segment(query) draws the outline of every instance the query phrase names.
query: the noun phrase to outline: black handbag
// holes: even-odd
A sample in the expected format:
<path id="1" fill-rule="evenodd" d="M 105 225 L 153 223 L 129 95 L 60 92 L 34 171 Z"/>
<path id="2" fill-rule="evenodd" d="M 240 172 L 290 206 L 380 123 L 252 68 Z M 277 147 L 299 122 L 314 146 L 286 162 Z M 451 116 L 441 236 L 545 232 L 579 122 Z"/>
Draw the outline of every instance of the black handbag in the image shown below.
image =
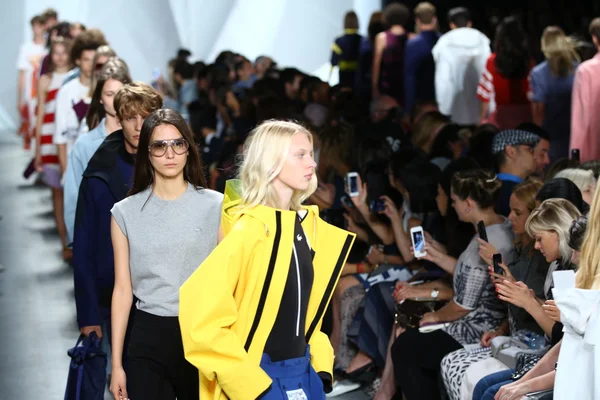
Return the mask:
<path id="1" fill-rule="evenodd" d="M 396 324 L 401 327 L 408 328 L 419 328 L 419 322 L 423 316 L 425 314 L 429 312 L 435 312 L 444 306 L 447 302 L 446 300 L 442 300 L 429 298 L 417 298 L 413 299 L 407 299 L 397 305 L 394 319 Z"/>

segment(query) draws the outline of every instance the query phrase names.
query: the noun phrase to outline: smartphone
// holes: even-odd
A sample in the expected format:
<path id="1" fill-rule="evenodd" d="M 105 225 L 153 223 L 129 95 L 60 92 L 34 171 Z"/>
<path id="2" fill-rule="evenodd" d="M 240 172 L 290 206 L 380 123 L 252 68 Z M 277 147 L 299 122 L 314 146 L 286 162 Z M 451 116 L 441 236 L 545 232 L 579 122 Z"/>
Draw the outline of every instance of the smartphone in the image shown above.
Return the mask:
<path id="1" fill-rule="evenodd" d="M 571 160 L 578 161 L 580 161 L 580 150 L 578 149 L 572 149 L 571 154 Z"/>
<path id="2" fill-rule="evenodd" d="M 479 221 L 477 226 L 478 228 L 478 232 L 480 239 L 484 240 L 484 241 L 488 242 L 488 239 L 485 226 L 484 221 Z"/>
<path id="3" fill-rule="evenodd" d="M 354 208 L 354 205 L 348 196 L 342 196 L 341 199 L 342 204 L 349 208 Z"/>
<path id="4" fill-rule="evenodd" d="M 424 249 L 425 243 L 423 227 L 419 226 L 417 227 L 411 228 L 410 233 L 413 249 L 414 254 L 416 258 L 421 258 L 427 255 L 427 253 Z"/>
<path id="5" fill-rule="evenodd" d="M 351 197 L 356 197 L 359 195 L 358 178 L 359 174 L 356 172 L 349 172 L 346 177 L 347 183 L 347 187 L 348 195 Z"/>
<path id="6" fill-rule="evenodd" d="M 503 270 L 500 266 L 500 263 L 502 263 L 502 258 L 501 254 L 497 253 L 498 254 L 493 254 L 492 261 L 493 259 L 493 264 L 494 272 L 497 274 L 502 275 L 504 271 Z"/>
<path id="7" fill-rule="evenodd" d="M 372 200 L 370 203 L 370 211 L 373 213 L 379 213 L 384 211 L 385 209 L 385 201 L 381 199 L 377 199 L 379 200 Z"/>

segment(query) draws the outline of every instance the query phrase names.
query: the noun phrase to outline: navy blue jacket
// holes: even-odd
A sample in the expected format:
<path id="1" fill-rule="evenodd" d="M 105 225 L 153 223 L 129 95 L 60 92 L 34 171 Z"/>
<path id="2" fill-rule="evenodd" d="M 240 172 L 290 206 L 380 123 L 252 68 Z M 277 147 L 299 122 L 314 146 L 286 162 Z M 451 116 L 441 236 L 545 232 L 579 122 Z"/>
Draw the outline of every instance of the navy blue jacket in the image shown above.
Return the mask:
<path id="1" fill-rule="evenodd" d="M 404 86 L 405 94 L 404 99 L 406 112 L 411 113 L 415 104 L 420 101 L 435 101 L 435 62 L 433 58 L 432 51 L 440 36 L 439 32 L 431 31 L 423 31 L 407 41 L 405 52 L 405 66 L 404 70 L 405 78 L 405 82 Z"/>
<path id="2" fill-rule="evenodd" d="M 73 256 L 75 295 L 78 327 L 101 325 L 105 312 L 100 312 L 110 308 L 114 281 L 114 257 L 110 231 L 111 221 L 111 207 L 126 197 L 132 184 L 134 157 L 125 151 L 123 131 L 117 131 L 108 136 L 91 159 L 83 175 L 78 198 L 74 233 Z"/>

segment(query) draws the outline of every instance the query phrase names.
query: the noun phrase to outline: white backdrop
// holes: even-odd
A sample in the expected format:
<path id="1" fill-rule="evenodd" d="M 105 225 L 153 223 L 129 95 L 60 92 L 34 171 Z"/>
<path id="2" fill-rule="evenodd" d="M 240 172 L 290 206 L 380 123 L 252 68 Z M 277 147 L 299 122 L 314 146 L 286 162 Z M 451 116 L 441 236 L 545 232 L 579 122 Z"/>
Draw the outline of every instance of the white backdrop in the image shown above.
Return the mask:
<path id="1" fill-rule="evenodd" d="M 153 67 L 164 70 L 168 60 L 174 56 L 178 47 L 191 49 L 194 60 L 212 61 L 220 51 L 228 49 L 241 53 L 251 59 L 263 54 L 271 56 L 282 66 L 294 66 L 306 72 L 315 73 L 326 80 L 329 72 L 328 62 L 332 40 L 342 32 L 344 12 L 353 9 L 357 12 L 364 34 L 371 13 L 380 8 L 381 0 L 107 0 L 97 1 L 87 0 L 28 0 L 12 1 L 2 0 L 0 7 L 0 42 L 5 53 L 0 62 L 0 131 L 14 130 L 17 122 L 16 99 L 16 61 L 20 43 L 31 38 L 29 19 L 47 7 L 55 7 L 61 20 L 81 22 L 88 27 L 100 28 L 117 54 L 127 61 L 134 79 L 147 81 L 151 79 Z"/>

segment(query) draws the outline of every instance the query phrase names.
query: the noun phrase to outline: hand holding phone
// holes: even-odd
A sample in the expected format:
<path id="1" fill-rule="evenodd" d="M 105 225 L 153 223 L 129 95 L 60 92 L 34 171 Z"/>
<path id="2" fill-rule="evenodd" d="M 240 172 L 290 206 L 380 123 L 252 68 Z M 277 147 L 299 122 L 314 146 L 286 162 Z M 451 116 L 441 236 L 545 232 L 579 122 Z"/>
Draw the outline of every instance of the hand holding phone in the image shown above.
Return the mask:
<path id="1" fill-rule="evenodd" d="M 350 197 L 356 197 L 360 194 L 358 178 L 358 173 L 356 172 L 349 172 L 346 176 L 346 178 L 347 192 Z"/>
<path id="2" fill-rule="evenodd" d="M 494 272 L 499 275 L 503 275 L 503 271 L 504 272 L 501 266 L 500 265 L 502 262 L 502 258 L 501 254 L 497 253 L 495 254 L 494 254 L 492 258 L 493 260 L 493 264 Z"/>
<path id="3" fill-rule="evenodd" d="M 480 239 L 485 240 L 483 241 L 489 242 L 488 239 L 484 221 L 479 221 L 477 226 Z"/>
<path id="4" fill-rule="evenodd" d="M 427 253 L 425 249 L 425 239 L 424 232 L 422 226 L 411 228 L 410 233 L 413 249 L 414 254 L 416 258 L 421 258 L 426 257 Z"/>

